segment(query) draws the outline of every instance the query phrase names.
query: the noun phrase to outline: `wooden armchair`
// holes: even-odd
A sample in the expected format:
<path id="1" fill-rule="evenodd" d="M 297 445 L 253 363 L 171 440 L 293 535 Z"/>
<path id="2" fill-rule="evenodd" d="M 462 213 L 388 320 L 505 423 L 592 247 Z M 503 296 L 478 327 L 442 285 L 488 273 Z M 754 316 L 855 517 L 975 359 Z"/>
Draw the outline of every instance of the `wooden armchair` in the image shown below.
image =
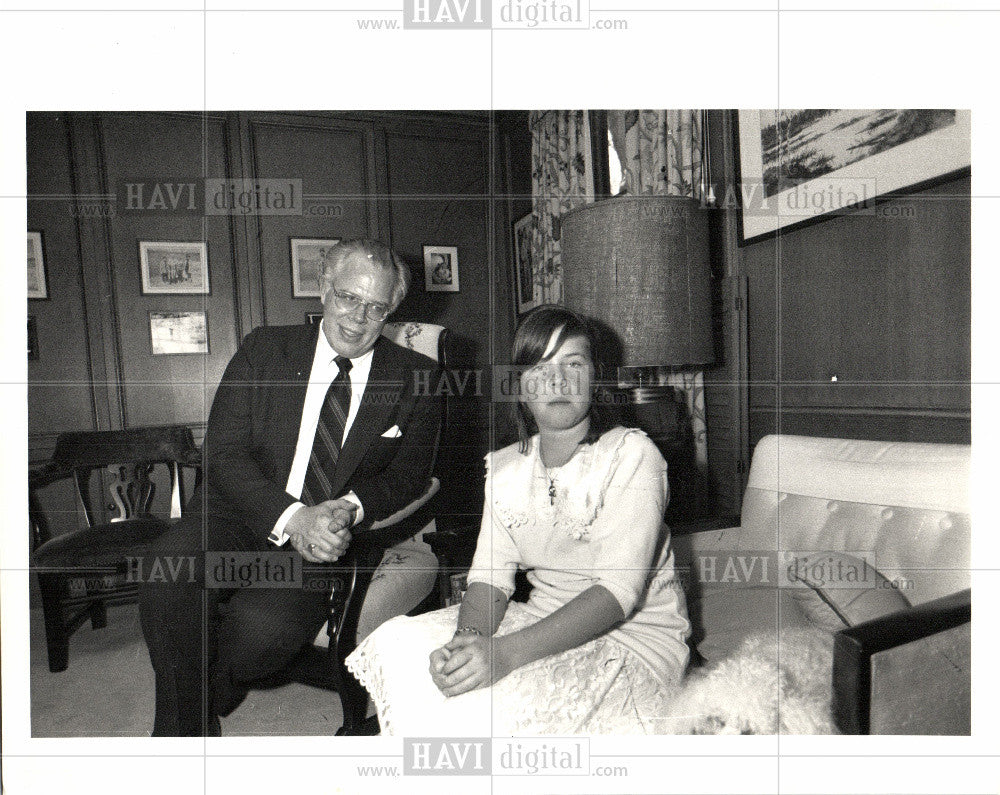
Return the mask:
<path id="1" fill-rule="evenodd" d="M 196 470 L 196 485 L 201 476 L 201 458 L 190 429 L 182 425 L 107 431 L 70 432 L 59 435 L 51 460 L 29 474 L 29 513 L 32 545 L 31 568 L 36 572 L 40 586 L 50 671 L 57 672 L 67 669 L 69 636 L 89 618 L 94 629 L 106 626 L 106 605 L 134 601 L 138 585 L 128 577 L 128 560 L 141 557 L 149 542 L 169 527 L 169 520 L 179 518 L 184 501 L 182 467 Z M 73 480 L 79 517 L 79 529 L 52 537 L 39 497 L 38 490 L 63 479 Z M 166 466 L 170 485 L 170 519 L 150 514 L 156 486 L 151 476 L 157 464 Z M 106 509 L 114 514 L 109 521 L 103 521 L 104 511 L 96 508 L 89 482 L 95 470 L 102 470 L 112 498 Z"/>

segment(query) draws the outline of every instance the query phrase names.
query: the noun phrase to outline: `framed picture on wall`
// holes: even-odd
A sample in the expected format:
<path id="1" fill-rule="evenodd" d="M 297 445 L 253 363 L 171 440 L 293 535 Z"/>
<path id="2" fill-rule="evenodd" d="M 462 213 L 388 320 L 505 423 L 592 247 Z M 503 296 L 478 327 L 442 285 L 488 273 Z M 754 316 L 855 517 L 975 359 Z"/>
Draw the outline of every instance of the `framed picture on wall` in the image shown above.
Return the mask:
<path id="1" fill-rule="evenodd" d="M 741 243 L 830 217 L 855 212 L 876 214 L 872 200 L 889 198 L 904 191 L 920 190 L 971 165 L 970 111 L 947 109 L 785 109 L 781 110 L 738 110 L 737 127 L 741 217 Z"/>
<path id="2" fill-rule="evenodd" d="M 29 299 L 48 299 L 47 276 L 44 261 L 42 238 L 41 232 L 27 232 L 27 290 Z"/>
<path id="3" fill-rule="evenodd" d="M 516 298 L 516 306 L 518 314 L 525 312 L 539 305 L 538 290 L 533 278 L 532 241 L 534 229 L 534 217 L 531 212 L 513 224 L 513 243 Z"/>
<path id="4" fill-rule="evenodd" d="M 423 255 L 425 275 L 425 289 L 429 292 L 459 292 L 459 274 L 458 251 L 457 247 L 451 246 L 423 245 Z"/>
<path id="5" fill-rule="evenodd" d="M 203 241 L 182 242 L 178 241 L 139 241 L 139 247 L 142 294 L 210 294 L 208 266 L 207 244 Z"/>
<path id="6" fill-rule="evenodd" d="M 321 297 L 320 275 L 333 246 L 340 242 L 339 239 L 290 238 L 291 258 L 292 292 L 293 298 L 316 298 Z"/>
<path id="7" fill-rule="evenodd" d="M 184 311 L 170 312 L 150 311 L 149 316 L 152 355 L 209 354 L 209 347 L 206 312 L 202 311 Z"/>

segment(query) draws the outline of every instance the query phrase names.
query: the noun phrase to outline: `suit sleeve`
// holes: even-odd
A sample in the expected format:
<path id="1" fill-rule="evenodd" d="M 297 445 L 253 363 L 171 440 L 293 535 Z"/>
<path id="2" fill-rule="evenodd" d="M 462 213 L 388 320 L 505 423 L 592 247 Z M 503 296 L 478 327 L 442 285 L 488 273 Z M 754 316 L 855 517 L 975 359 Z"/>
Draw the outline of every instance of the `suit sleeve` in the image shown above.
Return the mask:
<path id="1" fill-rule="evenodd" d="M 204 443 L 205 476 L 211 490 L 222 495 L 244 524 L 263 537 L 268 535 L 283 512 L 296 500 L 285 491 L 285 483 L 278 484 L 266 476 L 253 453 L 253 437 L 252 410 L 255 390 L 260 388 L 261 375 L 254 363 L 266 356 L 259 332 L 255 330 L 246 339 L 228 365 L 218 388 L 209 417 Z"/>
<path id="2" fill-rule="evenodd" d="M 373 522 L 383 519 L 401 509 L 423 494 L 431 476 L 440 432 L 441 398 L 427 389 L 424 394 L 415 394 L 412 402 L 406 401 L 413 407 L 407 418 L 398 417 L 397 423 L 402 431 L 401 442 L 389 464 L 373 477 L 352 479 L 349 484 L 364 508 L 364 520 L 357 525 L 358 530 L 367 529 Z M 417 389 L 414 379 L 410 379 L 404 389 Z M 430 383 L 438 383 L 438 378 L 433 374 Z"/>

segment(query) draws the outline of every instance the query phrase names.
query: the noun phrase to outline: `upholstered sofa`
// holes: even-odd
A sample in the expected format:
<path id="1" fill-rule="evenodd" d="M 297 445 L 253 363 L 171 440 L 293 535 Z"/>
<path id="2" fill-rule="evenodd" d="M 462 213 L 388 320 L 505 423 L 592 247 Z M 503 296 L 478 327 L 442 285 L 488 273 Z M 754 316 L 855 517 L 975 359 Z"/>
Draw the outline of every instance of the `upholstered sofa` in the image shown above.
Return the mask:
<path id="1" fill-rule="evenodd" d="M 967 734 L 970 730 L 970 585 L 969 446 L 868 441 L 775 435 L 763 438 L 755 447 L 739 526 L 675 536 L 673 541 L 679 574 L 686 592 L 693 631 L 691 642 L 702 671 L 723 665 L 745 646 L 747 635 L 773 635 L 780 657 L 782 636 L 794 629 L 820 627 L 833 634 L 833 661 L 829 676 L 836 730 L 847 733 L 920 734 Z"/>

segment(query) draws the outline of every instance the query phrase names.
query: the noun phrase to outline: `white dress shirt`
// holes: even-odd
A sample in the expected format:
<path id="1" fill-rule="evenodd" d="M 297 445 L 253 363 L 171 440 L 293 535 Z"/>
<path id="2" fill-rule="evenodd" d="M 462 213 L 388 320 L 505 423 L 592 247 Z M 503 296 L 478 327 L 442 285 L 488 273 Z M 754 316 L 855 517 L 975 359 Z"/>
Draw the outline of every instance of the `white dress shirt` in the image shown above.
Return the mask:
<path id="1" fill-rule="evenodd" d="M 339 368 L 334 359 L 339 355 L 330 344 L 325 334 L 321 321 L 305 399 L 295 453 L 286 486 L 286 492 L 298 500 L 301 495 L 321 410 L 326 395 L 333 380 L 339 374 Z M 341 444 L 346 440 L 360 407 L 370 372 L 374 350 L 351 360 L 352 366 L 347 375 L 351 383 L 351 399 Z M 277 521 L 268 539 L 279 546 L 286 543 L 289 537 L 284 531 L 292 515 L 305 505 L 296 501 L 284 511 Z M 342 496 L 357 505 L 354 524 L 363 520 L 364 508 L 353 491 Z"/>

